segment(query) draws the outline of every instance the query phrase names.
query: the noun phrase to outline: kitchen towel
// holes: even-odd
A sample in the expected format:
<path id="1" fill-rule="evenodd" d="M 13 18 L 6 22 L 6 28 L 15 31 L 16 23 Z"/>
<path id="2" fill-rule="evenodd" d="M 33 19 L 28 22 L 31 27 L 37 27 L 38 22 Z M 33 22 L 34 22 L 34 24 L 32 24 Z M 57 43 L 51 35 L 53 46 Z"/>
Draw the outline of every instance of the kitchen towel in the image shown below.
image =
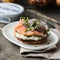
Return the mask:
<path id="1" fill-rule="evenodd" d="M 26 49 L 22 47 L 20 47 L 20 52 L 21 56 L 28 57 L 41 57 L 51 59 L 56 58 L 57 57 L 53 57 L 51 56 L 55 54 L 54 53 L 59 49 L 57 49 L 58 47 L 57 46 L 59 45 L 54 45 L 46 49 L 42 50 L 32 50 Z M 58 35 L 60 35 L 60 31 L 56 29 L 51 29 L 58 37 L 60 40 L 60 36 Z"/>

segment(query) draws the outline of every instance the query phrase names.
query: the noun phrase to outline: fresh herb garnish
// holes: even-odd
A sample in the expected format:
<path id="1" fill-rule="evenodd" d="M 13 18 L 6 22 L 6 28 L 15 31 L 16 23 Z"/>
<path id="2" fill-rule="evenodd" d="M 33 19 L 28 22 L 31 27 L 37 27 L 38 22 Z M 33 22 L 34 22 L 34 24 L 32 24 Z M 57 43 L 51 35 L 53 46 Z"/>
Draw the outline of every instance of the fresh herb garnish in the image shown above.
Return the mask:
<path id="1" fill-rule="evenodd" d="M 21 16 L 20 20 L 23 19 L 24 19 L 24 21 L 23 25 L 28 26 L 29 26 L 29 21 L 28 23 L 29 18 L 27 17 L 28 18 L 22 17 Z"/>
<path id="2" fill-rule="evenodd" d="M 27 18 L 29 17 L 25 18 L 24 24 L 25 26 L 29 26 L 29 24 L 28 20 L 30 19 Z"/>
<path id="3" fill-rule="evenodd" d="M 32 22 L 31 27 L 33 27 L 35 29 L 40 26 L 40 23 L 38 19 L 36 19 L 36 20 Z"/>
<path id="4" fill-rule="evenodd" d="M 27 27 L 28 30 L 32 30 L 32 31 L 40 26 L 40 23 L 38 19 L 34 20 L 31 24 L 30 22 L 28 29 Z"/>
<path id="5" fill-rule="evenodd" d="M 49 29 L 48 29 L 44 31 L 44 34 L 48 33 L 46 34 L 48 34 Z"/>
<path id="6" fill-rule="evenodd" d="M 36 29 L 40 27 L 40 19 L 36 19 L 31 22 L 33 23 L 29 23 L 29 18 L 27 17 L 28 18 L 22 17 L 19 19 L 24 19 L 24 23 L 23 24 L 27 27 L 27 31 L 34 31 L 32 30 Z M 49 29 L 48 29 L 44 31 L 44 34 L 48 33 L 46 34 L 48 34 Z"/>
<path id="7" fill-rule="evenodd" d="M 24 19 L 25 21 L 25 17 L 20 17 L 20 19 Z"/>
<path id="8" fill-rule="evenodd" d="M 20 18 L 23 19 L 24 19 L 24 23 L 23 23 L 26 27 L 27 25 L 27 30 L 32 30 L 32 31 L 38 27 L 40 26 L 40 21 L 41 20 L 37 19 L 33 21 L 31 22 L 33 23 L 30 23 L 28 22 L 29 18 L 27 17 L 28 18 L 22 17 Z"/>

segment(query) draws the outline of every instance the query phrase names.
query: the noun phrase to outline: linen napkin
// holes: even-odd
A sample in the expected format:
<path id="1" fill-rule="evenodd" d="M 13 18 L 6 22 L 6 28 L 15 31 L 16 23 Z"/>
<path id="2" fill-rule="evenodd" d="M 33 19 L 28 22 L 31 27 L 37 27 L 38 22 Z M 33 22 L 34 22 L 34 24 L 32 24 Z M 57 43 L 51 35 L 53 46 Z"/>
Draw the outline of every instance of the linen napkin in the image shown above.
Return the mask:
<path id="1" fill-rule="evenodd" d="M 20 52 L 21 56 L 26 57 L 41 57 L 50 59 L 50 58 L 55 51 L 56 51 L 57 47 L 58 46 L 54 45 L 46 49 L 42 50 L 32 50 L 26 49 L 22 47 L 20 47 Z M 51 31 L 53 31 L 58 37 L 60 40 L 60 35 L 59 37 L 60 31 L 56 29 L 51 29 Z"/>

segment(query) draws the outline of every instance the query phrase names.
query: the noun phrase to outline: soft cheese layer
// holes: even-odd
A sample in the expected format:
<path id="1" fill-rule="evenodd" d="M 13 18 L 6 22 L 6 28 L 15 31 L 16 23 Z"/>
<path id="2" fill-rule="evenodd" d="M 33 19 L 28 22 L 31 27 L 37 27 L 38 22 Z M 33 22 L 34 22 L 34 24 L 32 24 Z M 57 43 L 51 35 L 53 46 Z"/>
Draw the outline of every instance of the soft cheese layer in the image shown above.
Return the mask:
<path id="1" fill-rule="evenodd" d="M 47 36 L 45 34 L 44 37 L 33 36 L 29 37 L 23 35 L 16 32 L 15 33 L 16 37 L 24 40 L 37 40 L 35 41 L 40 40 L 45 37 Z"/>

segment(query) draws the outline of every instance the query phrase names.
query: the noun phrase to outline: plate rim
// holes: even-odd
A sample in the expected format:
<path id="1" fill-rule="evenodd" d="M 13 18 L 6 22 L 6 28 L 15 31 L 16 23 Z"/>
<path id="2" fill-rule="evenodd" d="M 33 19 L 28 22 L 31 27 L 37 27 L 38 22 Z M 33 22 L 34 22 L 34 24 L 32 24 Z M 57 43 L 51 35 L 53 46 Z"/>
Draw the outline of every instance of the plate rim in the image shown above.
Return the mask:
<path id="1" fill-rule="evenodd" d="M 14 22 L 10 23 L 3 27 L 2 29 L 2 33 L 7 40 L 14 44 L 18 46 L 20 46 L 24 48 L 29 49 L 29 48 L 23 46 L 15 42 L 12 41 L 14 40 L 10 41 L 10 38 L 5 35 L 4 29 L 9 25 L 15 23 L 19 22 L 17 21 Z M 48 48 L 48 46 L 51 47 L 53 45 L 57 44 L 59 39 L 57 38 L 59 37 L 52 31 L 50 31 L 54 34 L 55 34 L 55 35 L 57 39 L 56 41 L 55 39 L 56 42 L 52 44 L 51 44 L 44 48 L 39 48 L 40 51 L 41 50 L 47 48 Z M 34 48 L 31 49 L 30 47 L 30 50 L 37 50 L 39 49 L 32 49 Z"/>

